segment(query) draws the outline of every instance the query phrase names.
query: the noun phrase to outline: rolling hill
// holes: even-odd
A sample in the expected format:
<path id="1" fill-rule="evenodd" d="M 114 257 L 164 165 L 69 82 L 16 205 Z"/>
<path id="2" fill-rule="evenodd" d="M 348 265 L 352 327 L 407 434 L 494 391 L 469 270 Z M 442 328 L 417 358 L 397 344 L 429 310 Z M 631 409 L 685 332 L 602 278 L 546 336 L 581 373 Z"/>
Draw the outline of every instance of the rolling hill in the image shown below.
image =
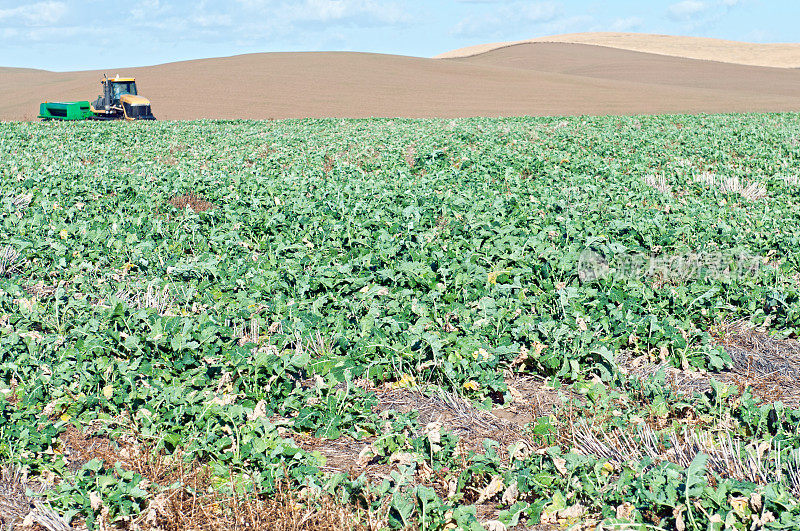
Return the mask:
<path id="1" fill-rule="evenodd" d="M 148 67 L 109 69 L 106 73 L 136 76 L 141 93 L 151 99 L 154 112 L 159 119 L 255 119 L 321 117 L 438 117 L 611 114 L 702 113 L 800 110 L 800 69 L 745 65 L 640 52 L 606 46 L 557 42 L 535 42 L 500 46 L 481 53 L 445 59 L 349 52 L 265 53 L 170 63 Z M 0 120 L 35 120 L 39 101 L 93 100 L 99 92 L 102 71 L 56 72 L 0 67 Z"/>
<path id="2" fill-rule="evenodd" d="M 454 50 L 440 54 L 435 58 L 449 58 L 470 56 L 512 45 L 539 42 L 565 43 L 594 45 L 669 56 L 729 63 L 784 68 L 800 68 L 800 43 L 752 43 L 709 38 L 635 33 L 602 32 L 554 35 L 519 41 L 482 44 Z"/>

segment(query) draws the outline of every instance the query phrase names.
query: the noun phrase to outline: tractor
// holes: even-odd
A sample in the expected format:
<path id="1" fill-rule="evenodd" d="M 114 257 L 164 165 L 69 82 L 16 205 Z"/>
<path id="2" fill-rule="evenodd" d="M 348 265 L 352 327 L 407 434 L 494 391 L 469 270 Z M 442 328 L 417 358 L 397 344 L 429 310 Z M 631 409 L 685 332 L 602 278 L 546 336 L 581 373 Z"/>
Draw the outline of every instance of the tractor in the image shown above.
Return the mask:
<path id="1" fill-rule="evenodd" d="M 80 120 L 92 119 L 97 120 L 113 120 L 117 119 L 132 120 L 155 120 L 151 110 L 150 100 L 138 95 L 135 78 L 120 78 L 118 74 L 113 80 L 104 75 L 102 82 L 103 92 L 94 102 L 83 101 L 71 102 L 45 102 L 40 104 L 40 112 L 39 117 L 43 119 Z"/>

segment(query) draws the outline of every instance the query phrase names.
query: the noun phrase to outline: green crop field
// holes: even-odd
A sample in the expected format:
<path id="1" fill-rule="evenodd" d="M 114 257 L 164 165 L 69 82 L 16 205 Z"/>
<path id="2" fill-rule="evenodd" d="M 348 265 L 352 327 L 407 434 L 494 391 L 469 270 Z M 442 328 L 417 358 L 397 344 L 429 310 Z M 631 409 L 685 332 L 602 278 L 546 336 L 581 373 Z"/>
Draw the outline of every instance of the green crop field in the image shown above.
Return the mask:
<path id="1" fill-rule="evenodd" d="M 436 120 L 312 120 L 262 122 L 0 123 L 0 404 L 1 520 L 97 529 L 328 529 L 534 529 L 601 526 L 606 529 L 797 529 L 800 525 L 800 342 L 800 116 L 796 114 Z"/>

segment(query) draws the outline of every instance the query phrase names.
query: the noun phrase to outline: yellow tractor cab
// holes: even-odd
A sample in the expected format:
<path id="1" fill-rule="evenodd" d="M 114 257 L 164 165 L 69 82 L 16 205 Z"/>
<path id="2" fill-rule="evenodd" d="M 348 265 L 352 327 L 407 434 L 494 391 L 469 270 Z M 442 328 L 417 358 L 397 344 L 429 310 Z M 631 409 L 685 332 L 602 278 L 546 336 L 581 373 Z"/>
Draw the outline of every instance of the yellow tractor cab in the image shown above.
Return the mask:
<path id="1" fill-rule="evenodd" d="M 138 95 L 135 78 L 120 78 L 118 74 L 115 78 L 109 79 L 105 76 L 101 83 L 104 92 L 90 106 L 95 119 L 156 120 L 151 111 L 150 100 Z"/>

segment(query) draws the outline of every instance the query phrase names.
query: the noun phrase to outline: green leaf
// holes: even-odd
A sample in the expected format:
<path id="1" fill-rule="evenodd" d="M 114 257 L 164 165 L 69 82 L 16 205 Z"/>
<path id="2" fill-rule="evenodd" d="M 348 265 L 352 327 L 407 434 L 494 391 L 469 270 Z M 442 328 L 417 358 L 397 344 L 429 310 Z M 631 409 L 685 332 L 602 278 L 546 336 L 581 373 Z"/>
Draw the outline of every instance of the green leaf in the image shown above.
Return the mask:
<path id="1" fill-rule="evenodd" d="M 701 495 L 707 482 L 705 467 L 708 460 L 708 455 L 699 452 L 692 461 L 686 471 L 686 497 L 697 497 Z"/>

